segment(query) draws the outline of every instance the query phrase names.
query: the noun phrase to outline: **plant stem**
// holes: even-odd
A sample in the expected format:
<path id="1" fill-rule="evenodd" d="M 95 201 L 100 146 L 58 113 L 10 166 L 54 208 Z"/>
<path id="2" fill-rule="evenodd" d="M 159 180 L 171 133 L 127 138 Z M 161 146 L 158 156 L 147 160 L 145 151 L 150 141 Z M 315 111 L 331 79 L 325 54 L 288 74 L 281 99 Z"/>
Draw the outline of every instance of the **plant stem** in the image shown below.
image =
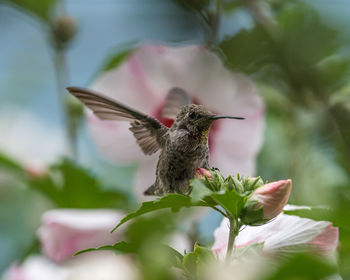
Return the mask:
<path id="1" fill-rule="evenodd" d="M 215 11 L 212 19 L 211 26 L 211 31 L 208 44 L 215 44 L 217 37 L 220 25 L 221 9 L 221 0 L 216 0 L 215 3 Z"/>
<path id="2" fill-rule="evenodd" d="M 54 62 L 56 78 L 57 92 L 58 97 L 61 109 L 63 113 L 62 116 L 65 128 L 65 134 L 67 146 L 67 152 L 68 156 L 75 158 L 77 154 L 76 143 L 76 139 L 75 135 L 71 131 L 71 122 L 70 118 L 66 104 L 64 96 L 65 92 L 65 88 L 68 84 L 68 71 L 65 56 L 64 50 L 54 47 L 53 52 L 54 50 Z"/>
<path id="3" fill-rule="evenodd" d="M 239 228 L 237 219 L 234 218 L 229 215 L 227 215 L 229 220 L 229 237 L 226 255 L 226 260 L 225 258 L 226 263 L 229 263 L 231 261 L 232 257 L 233 248 L 235 239 L 239 231 Z"/>

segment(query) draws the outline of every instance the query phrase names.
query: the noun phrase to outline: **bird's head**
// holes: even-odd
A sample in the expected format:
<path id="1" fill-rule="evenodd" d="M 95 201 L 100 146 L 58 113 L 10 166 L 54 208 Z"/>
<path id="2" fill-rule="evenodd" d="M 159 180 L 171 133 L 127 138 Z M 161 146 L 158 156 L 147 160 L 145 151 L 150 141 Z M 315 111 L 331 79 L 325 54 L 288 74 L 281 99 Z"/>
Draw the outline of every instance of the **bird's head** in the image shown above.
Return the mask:
<path id="1" fill-rule="evenodd" d="M 178 129 L 185 129 L 195 135 L 199 135 L 207 138 L 209 130 L 211 125 L 215 120 L 222 119 L 243 119 L 245 118 L 222 115 L 218 115 L 213 113 L 203 106 L 201 105 L 191 104 L 183 107 L 179 114 L 177 116 L 173 126 Z"/>

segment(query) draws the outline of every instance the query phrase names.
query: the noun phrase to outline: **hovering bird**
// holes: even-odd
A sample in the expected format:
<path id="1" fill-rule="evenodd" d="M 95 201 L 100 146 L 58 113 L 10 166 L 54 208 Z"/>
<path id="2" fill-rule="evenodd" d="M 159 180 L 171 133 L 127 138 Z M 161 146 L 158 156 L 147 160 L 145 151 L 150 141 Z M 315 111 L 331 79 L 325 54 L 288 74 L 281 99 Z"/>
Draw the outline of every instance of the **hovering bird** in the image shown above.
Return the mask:
<path id="1" fill-rule="evenodd" d="M 167 95 L 162 113 L 164 117 L 175 119 L 171 127 L 167 127 L 154 118 L 144 114 L 103 95 L 84 88 L 76 87 L 68 87 L 67 90 L 92 110 L 97 117 L 103 120 L 118 120 L 129 121 L 131 125 L 130 129 L 136 139 L 136 141 L 142 150 L 146 155 L 150 155 L 161 149 L 157 165 L 155 183 L 145 191 L 145 195 L 155 195 L 162 196 L 168 193 L 173 193 L 188 194 L 190 191 L 189 180 L 194 178 L 197 167 L 209 169 L 209 159 L 208 136 L 211 124 L 218 119 L 236 119 L 241 120 L 245 118 L 217 115 L 211 112 L 202 105 L 191 104 L 191 101 L 188 95 L 183 89 L 176 87 L 172 88 Z"/>

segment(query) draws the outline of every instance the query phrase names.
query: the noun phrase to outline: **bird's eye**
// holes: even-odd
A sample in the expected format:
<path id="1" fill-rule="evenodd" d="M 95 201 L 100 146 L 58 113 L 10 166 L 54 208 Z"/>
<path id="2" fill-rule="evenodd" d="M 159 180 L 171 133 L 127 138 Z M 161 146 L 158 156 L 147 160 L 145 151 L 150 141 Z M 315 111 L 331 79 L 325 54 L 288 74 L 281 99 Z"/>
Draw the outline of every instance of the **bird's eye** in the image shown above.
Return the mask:
<path id="1" fill-rule="evenodd" d="M 196 113 L 192 111 L 191 111 L 188 116 L 190 117 L 188 118 L 194 119 L 196 117 Z"/>

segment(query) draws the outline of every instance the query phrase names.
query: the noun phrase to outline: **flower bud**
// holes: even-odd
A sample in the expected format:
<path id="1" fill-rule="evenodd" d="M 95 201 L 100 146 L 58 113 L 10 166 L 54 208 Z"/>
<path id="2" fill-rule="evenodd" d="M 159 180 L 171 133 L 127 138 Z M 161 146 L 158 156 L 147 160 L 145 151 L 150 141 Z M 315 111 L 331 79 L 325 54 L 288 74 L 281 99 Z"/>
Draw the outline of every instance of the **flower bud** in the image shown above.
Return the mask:
<path id="1" fill-rule="evenodd" d="M 251 191 L 260 187 L 264 185 L 264 183 L 262 179 L 260 178 L 262 177 L 249 177 L 247 178 L 246 179 L 247 183 L 246 185 L 246 189 L 244 190 L 248 191 Z"/>
<path id="2" fill-rule="evenodd" d="M 202 178 L 207 177 L 209 179 L 213 178 L 212 177 L 212 175 L 210 171 L 206 169 L 198 167 L 197 166 L 196 171 L 195 177 L 200 179 L 204 179 Z"/>
<path id="3" fill-rule="evenodd" d="M 247 201 L 241 218 L 242 222 L 246 224 L 251 225 L 261 224 L 279 215 L 288 201 L 292 187 L 292 183 L 291 179 L 287 179 L 269 183 L 262 186 L 255 190 L 252 195 Z"/>
<path id="4" fill-rule="evenodd" d="M 58 48 L 64 48 L 71 40 L 75 35 L 77 30 L 77 25 L 74 19 L 67 15 L 62 15 L 55 20 L 52 25 L 52 32 L 53 38 L 55 43 Z"/>

